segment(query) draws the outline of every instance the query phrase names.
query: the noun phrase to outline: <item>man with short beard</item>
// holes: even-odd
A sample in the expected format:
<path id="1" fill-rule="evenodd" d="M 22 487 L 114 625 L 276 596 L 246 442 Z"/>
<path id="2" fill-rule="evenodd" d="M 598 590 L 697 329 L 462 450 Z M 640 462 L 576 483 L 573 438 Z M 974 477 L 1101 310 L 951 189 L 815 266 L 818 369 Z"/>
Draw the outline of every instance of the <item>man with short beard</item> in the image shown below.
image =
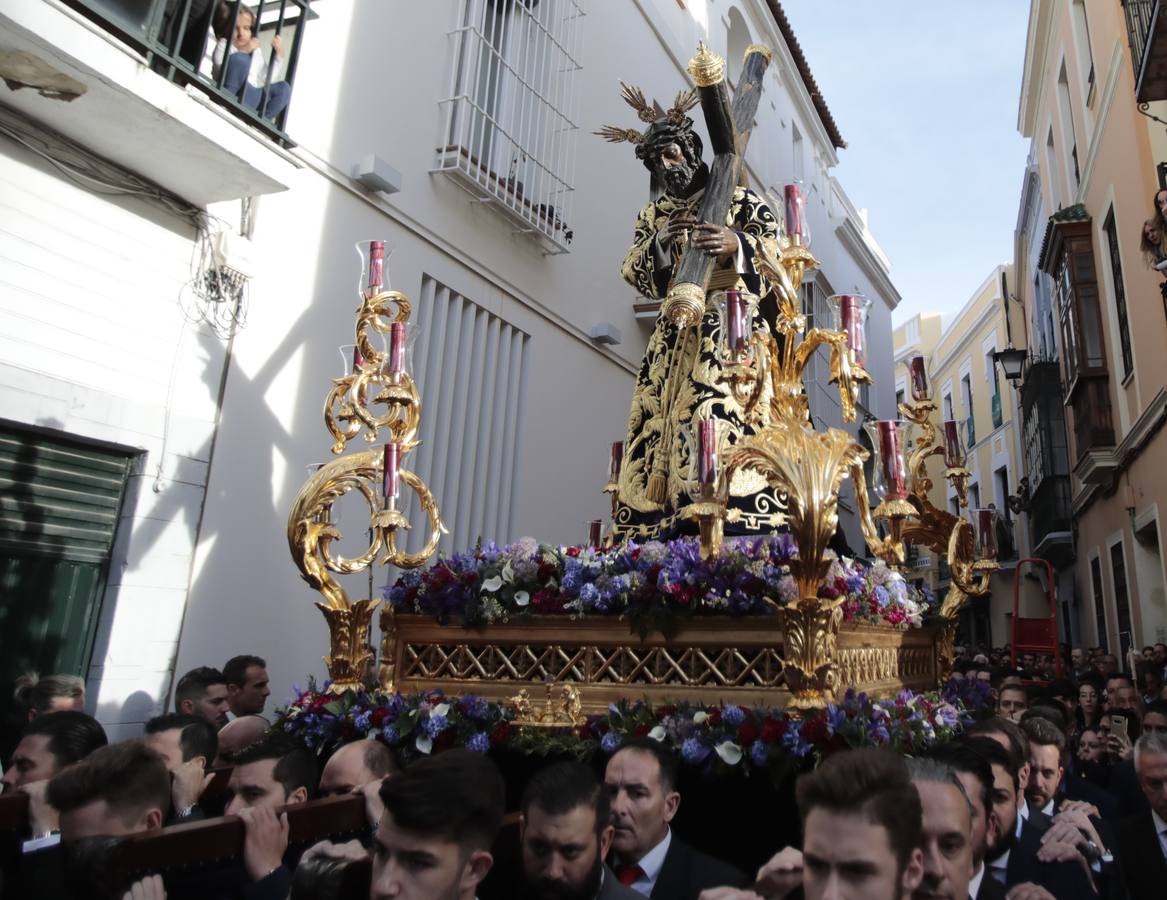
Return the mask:
<path id="1" fill-rule="evenodd" d="M 521 804 L 520 839 L 526 898 L 533 900 L 642 900 L 641 895 L 622 884 L 604 862 L 612 843 L 614 828 L 611 823 L 608 792 L 588 767 L 576 762 L 564 762 L 545 768 L 534 776 L 525 789 Z"/>
<path id="2" fill-rule="evenodd" d="M 1020 791 L 1019 762 L 1000 742 L 987 737 L 973 737 L 965 740 L 966 745 L 990 763 L 993 775 L 993 815 L 998 836 L 996 844 L 990 848 L 987 858 L 987 877 L 992 877 L 1008 889 L 1027 882 L 1041 885 L 1059 900 L 1088 900 L 1096 895 L 1093 886 L 1078 858 L 1076 848 L 1057 842 L 1042 843 L 1042 833 L 1030 821 L 1019 814 L 1018 797 Z"/>

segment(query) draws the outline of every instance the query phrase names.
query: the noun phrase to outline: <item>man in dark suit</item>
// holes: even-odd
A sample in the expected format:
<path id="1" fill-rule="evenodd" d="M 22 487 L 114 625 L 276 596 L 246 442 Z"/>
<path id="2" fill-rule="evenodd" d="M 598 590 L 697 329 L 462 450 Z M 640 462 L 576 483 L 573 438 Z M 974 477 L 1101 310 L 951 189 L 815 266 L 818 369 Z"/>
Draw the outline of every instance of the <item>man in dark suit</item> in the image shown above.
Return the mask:
<path id="1" fill-rule="evenodd" d="M 696 900 L 703 889 L 721 886 L 743 886 L 749 882 L 744 873 L 687 845 L 672 833 L 669 824 L 678 810 L 681 798 L 676 788 L 678 757 L 651 738 L 628 740 L 608 761 L 605 776 L 612 812 L 614 870 L 620 882 L 652 900 Z"/>
<path id="2" fill-rule="evenodd" d="M 539 771 L 526 786 L 521 803 L 520 838 L 525 894 L 531 900 L 640 900 L 639 894 L 622 884 L 604 862 L 613 838 L 608 792 L 589 767 L 577 762 L 562 762 Z"/>
<path id="3" fill-rule="evenodd" d="M 1020 763 L 1002 744 L 989 738 L 975 737 L 966 740 L 967 745 L 989 762 L 993 773 L 993 811 L 998 837 L 987 858 L 987 875 L 1009 889 L 1016 885 L 1029 882 L 1042 886 L 1059 900 L 1088 900 L 1095 896 L 1094 888 L 1075 847 L 1056 841 L 1042 841 L 1042 832 L 1019 813 L 1018 799 Z"/>
<path id="4" fill-rule="evenodd" d="M 1135 767 L 1140 785 L 1150 805 L 1150 809 L 1121 820 L 1118 831 L 1120 854 L 1125 863 L 1122 867 L 1123 878 L 1130 900 L 1158 900 L 1164 896 L 1167 883 L 1167 735 L 1153 732 L 1142 736 L 1135 745 Z"/>

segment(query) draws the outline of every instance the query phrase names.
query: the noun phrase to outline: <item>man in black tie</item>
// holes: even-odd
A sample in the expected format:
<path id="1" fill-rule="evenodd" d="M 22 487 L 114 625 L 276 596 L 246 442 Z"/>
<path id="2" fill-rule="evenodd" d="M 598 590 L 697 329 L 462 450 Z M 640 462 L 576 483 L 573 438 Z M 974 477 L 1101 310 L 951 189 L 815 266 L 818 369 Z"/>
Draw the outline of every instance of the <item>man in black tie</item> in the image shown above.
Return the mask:
<path id="1" fill-rule="evenodd" d="M 1136 743 L 1134 753 L 1135 767 L 1139 783 L 1150 805 L 1150 810 L 1136 814 L 1121 821 L 1118 834 L 1120 856 L 1127 862 L 1123 867 L 1123 879 L 1131 900 L 1161 900 L 1167 890 L 1167 734 L 1152 732 L 1143 735 Z"/>
<path id="2" fill-rule="evenodd" d="M 744 873 L 685 844 L 671 832 L 670 823 L 678 810 L 681 798 L 676 786 L 678 762 L 676 755 L 651 738 L 628 740 L 608 761 L 604 779 L 610 796 L 614 834 L 613 843 L 613 868 L 620 882 L 652 900 L 695 900 L 704 889 L 717 886 L 741 886 L 749 882 Z"/>

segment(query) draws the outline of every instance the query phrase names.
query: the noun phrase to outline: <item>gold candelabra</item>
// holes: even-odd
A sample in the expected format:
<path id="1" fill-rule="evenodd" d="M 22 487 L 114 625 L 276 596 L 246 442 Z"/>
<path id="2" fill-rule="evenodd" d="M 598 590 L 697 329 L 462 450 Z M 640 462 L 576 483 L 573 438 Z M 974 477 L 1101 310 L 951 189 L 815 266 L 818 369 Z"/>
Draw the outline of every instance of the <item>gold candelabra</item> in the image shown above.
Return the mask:
<path id="1" fill-rule="evenodd" d="M 839 390 L 844 421 L 855 421 L 859 385 L 872 382 L 863 364 L 863 305 L 855 295 L 838 297 L 838 329 L 812 328 L 808 332 L 797 294 L 805 272 L 817 263 L 796 232 L 776 241 L 763 239 L 757 261 L 760 273 L 769 280 L 777 300 L 777 317 L 773 334 L 753 334 L 726 348 L 727 323 L 735 314 L 750 321 L 754 299 L 733 290 L 714 294 L 723 307 L 723 380 L 749 414 L 768 383 L 770 391 L 768 426 L 707 458 L 721 461 L 714 472 L 705 472 L 700 437 L 695 441 L 699 475 L 693 502 L 684 512 L 698 522 L 702 555 L 707 558 L 720 553 L 729 485 L 738 470 L 753 470 L 787 496 L 789 529 L 799 552 L 789 565 L 798 590 L 795 598 L 783 604 L 772 600 L 784 633 L 784 673 L 795 710 L 821 706 L 834 699 L 838 678 L 835 658 L 843 598 L 825 600 L 817 594 L 833 558 L 827 547 L 837 528 L 839 491 L 848 475 L 854 480 L 863 534 L 872 552 L 895 568 L 904 564 L 906 543 L 925 545 L 947 556 L 953 581 L 941 609 L 947 624 L 941 639 L 941 667 L 950 666 L 955 618 L 968 596 L 986 593 L 995 561 L 975 558 L 973 526 L 960 517 L 934 507 L 928 499 L 927 457 L 938 453 L 947 455 L 946 477 L 954 484 L 963 508 L 968 473 L 949 445 L 936 444 L 936 431 L 928 418 L 936 407 L 925 397 L 899 406 L 902 416 L 922 429 L 906 467 L 901 445 L 907 430 L 898 422 L 877 423 L 881 500 L 873 511 L 869 505 L 863 464 L 871 455 L 846 431 L 834 428 L 814 430 L 803 380 L 807 364 L 819 347 L 830 347 L 830 380 Z M 887 535 L 881 535 L 876 520 L 886 523 Z M 731 304 L 745 304 L 745 311 L 729 309 Z"/>
<path id="2" fill-rule="evenodd" d="M 406 365 L 406 336 L 411 304 L 403 294 L 383 287 L 384 244 L 376 241 L 365 243 L 366 275 L 356 322 L 356 341 L 351 372 L 335 380 L 324 406 L 324 422 L 334 441 L 331 450 L 338 458 L 320 466 L 301 488 L 288 517 L 287 534 L 291 554 L 304 580 L 323 595 L 325 601 L 315 603 L 328 621 L 331 653 L 324 658 L 333 691 L 340 692 L 372 682 L 373 649 L 370 636 L 372 616 L 379 602 L 371 597 L 352 601 L 335 576 L 367 571 L 376 560 L 402 568 L 418 568 L 432 556 L 445 529 L 434 496 L 420 477 L 401 464 L 416 447 L 421 408 L 419 393 Z M 343 536 L 332 515 L 335 503 L 353 490 L 360 494 L 369 506 L 368 545 L 358 556 L 347 558 L 333 552 L 332 544 Z M 420 550 L 411 554 L 398 545 L 398 532 L 413 527 L 399 507 L 402 485 L 417 494 L 420 508 L 428 519 L 429 537 Z M 387 606 L 381 612 L 382 651 L 377 681 L 390 690 L 393 685 L 394 664 L 388 639 L 393 629 L 393 610 Z M 375 443 L 383 430 L 390 440 L 381 447 L 342 456 L 348 443 L 363 433 L 366 443 Z M 389 351 L 374 343 L 372 335 L 389 335 Z"/>

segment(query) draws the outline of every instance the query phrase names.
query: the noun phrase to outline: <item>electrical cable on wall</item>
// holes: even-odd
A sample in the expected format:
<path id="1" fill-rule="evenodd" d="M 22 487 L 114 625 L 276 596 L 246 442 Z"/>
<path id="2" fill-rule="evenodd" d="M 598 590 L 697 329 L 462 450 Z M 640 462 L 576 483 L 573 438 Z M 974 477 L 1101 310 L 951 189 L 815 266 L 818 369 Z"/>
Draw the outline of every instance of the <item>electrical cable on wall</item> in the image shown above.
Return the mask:
<path id="1" fill-rule="evenodd" d="M 221 341 L 229 342 L 237 330 L 246 326 L 249 272 L 238 269 L 238 240 L 232 242 L 233 234 L 228 223 L 143 178 L 100 157 L 68 137 L 35 122 L 0 104 L 0 134 L 28 150 L 82 190 L 103 196 L 136 198 L 182 219 L 194 229 L 190 276 L 176 298 L 183 318 L 172 358 L 164 407 L 164 419 L 153 490 L 159 493 L 163 486 L 163 465 L 168 441 L 177 368 L 188 325 L 205 326 Z M 241 208 L 242 232 L 249 237 L 255 214 L 254 198 L 246 198 Z"/>

